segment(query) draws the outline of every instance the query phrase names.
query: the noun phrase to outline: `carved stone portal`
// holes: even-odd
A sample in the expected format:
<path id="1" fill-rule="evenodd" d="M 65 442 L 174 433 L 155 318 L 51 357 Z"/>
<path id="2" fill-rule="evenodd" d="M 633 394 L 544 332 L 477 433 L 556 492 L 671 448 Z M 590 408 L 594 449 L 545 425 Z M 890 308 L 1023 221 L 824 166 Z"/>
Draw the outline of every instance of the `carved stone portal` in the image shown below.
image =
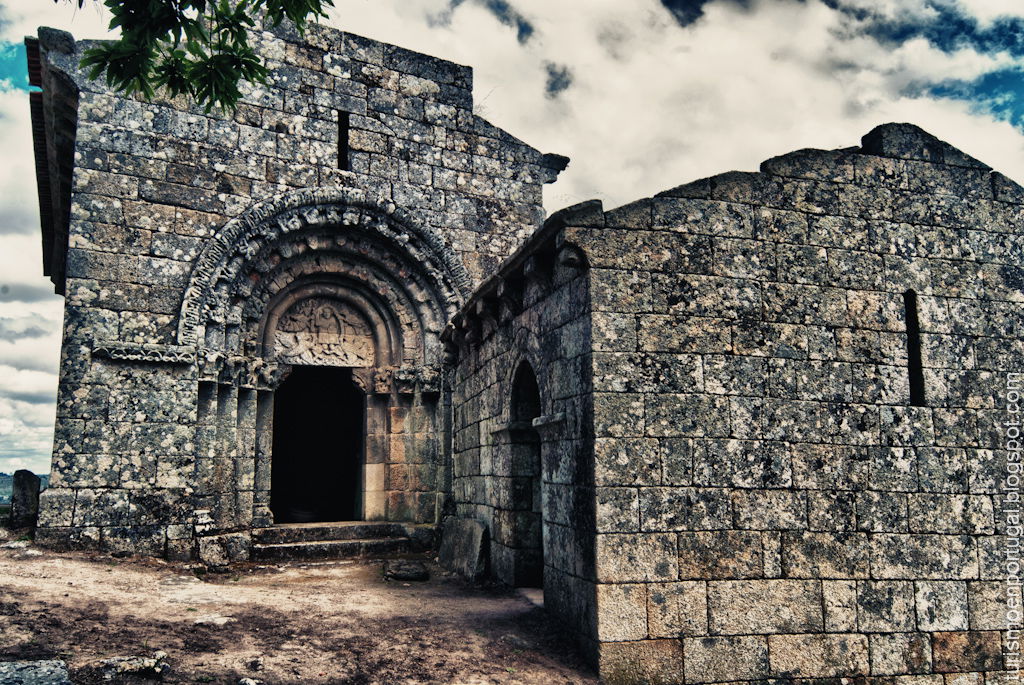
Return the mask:
<path id="1" fill-rule="evenodd" d="M 311 297 L 297 302 L 288 309 L 278 322 L 274 337 L 274 355 L 281 363 L 331 366 L 356 367 L 370 367 L 375 365 L 375 346 L 371 327 L 359 312 L 342 301 L 324 297 Z"/>

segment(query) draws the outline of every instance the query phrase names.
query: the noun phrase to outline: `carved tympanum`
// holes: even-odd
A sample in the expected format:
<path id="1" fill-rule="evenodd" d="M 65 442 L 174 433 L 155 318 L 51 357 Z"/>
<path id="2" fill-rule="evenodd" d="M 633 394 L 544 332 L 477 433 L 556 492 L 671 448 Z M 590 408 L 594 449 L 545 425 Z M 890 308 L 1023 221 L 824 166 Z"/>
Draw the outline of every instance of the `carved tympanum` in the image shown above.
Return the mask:
<path id="1" fill-rule="evenodd" d="M 370 326 L 360 313 L 340 300 L 320 297 L 312 297 L 298 301 L 280 318 L 274 336 L 275 358 L 283 363 L 356 367 L 369 367 L 375 364 L 374 340 Z"/>

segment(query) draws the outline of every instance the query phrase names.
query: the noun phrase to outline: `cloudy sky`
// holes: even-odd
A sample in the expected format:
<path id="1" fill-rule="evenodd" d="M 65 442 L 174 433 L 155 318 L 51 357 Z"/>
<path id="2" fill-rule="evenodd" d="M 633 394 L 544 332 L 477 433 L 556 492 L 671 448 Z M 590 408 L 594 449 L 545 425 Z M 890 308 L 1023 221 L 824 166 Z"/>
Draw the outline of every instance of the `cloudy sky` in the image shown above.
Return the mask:
<path id="1" fill-rule="evenodd" d="M 913 121 L 1017 180 L 1024 181 L 1024 9 L 1016 0 L 471 0 L 337 0 L 329 23 L 343 29 L 474 66 L 477 112 L 540 149 L 573 158 L 559 182 L 545 191 L 549 211 L 597 196 L 608 208 L 691 180 L 733 169 L 754 170 L 764 158 L 802 147 L 849 147 L 876 124 L 891 121 Z M 79 38 L 104 37 L 106 20 L 97 5 L 43 0 L 8 0 L 0 6 L 0 191 L 0 472 L 23 468 L 47 472 L 52 434 L 62 304 L 41 274 L 23 39 L 42 24 L 70 30 Z"/>

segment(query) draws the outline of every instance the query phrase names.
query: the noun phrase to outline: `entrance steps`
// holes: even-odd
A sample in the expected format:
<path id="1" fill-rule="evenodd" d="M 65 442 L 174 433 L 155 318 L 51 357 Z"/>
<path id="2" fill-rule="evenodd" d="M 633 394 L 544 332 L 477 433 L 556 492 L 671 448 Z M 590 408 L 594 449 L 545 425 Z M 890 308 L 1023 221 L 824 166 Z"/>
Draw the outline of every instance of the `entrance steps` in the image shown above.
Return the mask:
<path id="1" fill-rule="evenodd" d="M 422 552 L 433 547 L 434 526 L 404 523 L 351 521 L 345 522 L 281 524 L 253 530 L 253 558 L 257 561 L 270 561 L 359 558 L 382 558 Z"/>

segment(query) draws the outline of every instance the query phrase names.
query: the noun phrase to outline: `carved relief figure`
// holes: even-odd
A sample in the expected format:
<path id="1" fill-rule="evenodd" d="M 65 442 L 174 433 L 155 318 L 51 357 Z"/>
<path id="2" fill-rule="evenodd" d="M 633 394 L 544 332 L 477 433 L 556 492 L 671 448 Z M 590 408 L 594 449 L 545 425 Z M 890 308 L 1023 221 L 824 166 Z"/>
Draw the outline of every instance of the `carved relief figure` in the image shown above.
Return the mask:
<path id="1" fill-rule="evenodd" d="M 345 303 L 336 299 L 314 297 L 298 301 L 280 318 L 274 335 L 275 357 L 282 363 L 355 367 L 369 367 L 375 364 L 374 343 L 370 326 L 360 314 Z"/>

